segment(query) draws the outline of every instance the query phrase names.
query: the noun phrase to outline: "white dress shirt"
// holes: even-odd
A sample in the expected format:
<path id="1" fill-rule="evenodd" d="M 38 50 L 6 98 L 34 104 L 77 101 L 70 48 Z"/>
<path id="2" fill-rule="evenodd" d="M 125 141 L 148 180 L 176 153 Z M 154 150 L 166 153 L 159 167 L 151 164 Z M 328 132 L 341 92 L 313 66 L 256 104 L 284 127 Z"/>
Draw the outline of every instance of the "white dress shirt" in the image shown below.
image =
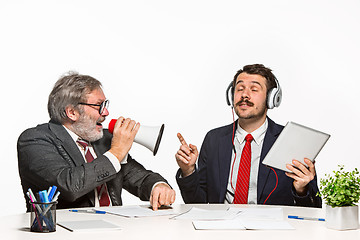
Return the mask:
<path id="1" fill-rule="evenodd" d="M 251 164 L 249 185 L 248 200 L 248 204 L 257 204 L 257 188 L 258 172 L 260 160 L 261 151 L 265 135 L 268 125 L 268 120 L 266 119 L 262 126 L 261 126 L 250 134 L 252 135 L 254 139 L 251 143 Z M 227 190 L 225 198 L 225 203 L 233 203 L 236 186 L 239 165 L 243 148 L 245 144 L 245 137 L 248 133 L 238 125 L 238 127 L 235 134 L 234 143 L 236 151 L 236 160 L 234 150 L 232 154 L 230 169 L 230 174 L 229 176 Z"/>

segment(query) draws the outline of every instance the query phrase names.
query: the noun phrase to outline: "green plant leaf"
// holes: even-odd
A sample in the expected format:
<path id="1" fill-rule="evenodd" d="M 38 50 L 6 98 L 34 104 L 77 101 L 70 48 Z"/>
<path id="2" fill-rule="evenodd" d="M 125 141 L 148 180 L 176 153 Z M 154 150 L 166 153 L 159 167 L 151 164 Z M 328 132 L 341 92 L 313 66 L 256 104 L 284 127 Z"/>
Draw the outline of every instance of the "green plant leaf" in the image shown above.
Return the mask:
<path id="1" fill-rule="evenodd" d="M 343 165 L 339 165 L 339 170 L 333 171 L 333 175 L 325 174 L 325 178 L 320 179 L 320 192 L 316 195 L 323 197 L 327 205 L 334 207 L 345 206 L 352 206 L 356 205 L 359 201 L 360 197 L 360 178 L 358 169 L 356 167 L 354 171 L 346 172 Z"/>

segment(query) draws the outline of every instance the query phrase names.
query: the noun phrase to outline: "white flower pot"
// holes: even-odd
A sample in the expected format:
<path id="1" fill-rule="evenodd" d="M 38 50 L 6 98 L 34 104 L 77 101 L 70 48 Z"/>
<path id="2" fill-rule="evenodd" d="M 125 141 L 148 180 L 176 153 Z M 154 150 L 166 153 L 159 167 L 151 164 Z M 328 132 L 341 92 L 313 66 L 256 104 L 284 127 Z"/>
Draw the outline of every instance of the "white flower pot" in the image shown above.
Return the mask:
<path id="1" fill-rule="evenodd" d="M 335 207 L 334 208 L 330 206 L 326 205 L 326 227 L 329 228 L 337 230 L 344 230 L 357 229 L 359 226 L 359 215 L 358 206 Z"/>

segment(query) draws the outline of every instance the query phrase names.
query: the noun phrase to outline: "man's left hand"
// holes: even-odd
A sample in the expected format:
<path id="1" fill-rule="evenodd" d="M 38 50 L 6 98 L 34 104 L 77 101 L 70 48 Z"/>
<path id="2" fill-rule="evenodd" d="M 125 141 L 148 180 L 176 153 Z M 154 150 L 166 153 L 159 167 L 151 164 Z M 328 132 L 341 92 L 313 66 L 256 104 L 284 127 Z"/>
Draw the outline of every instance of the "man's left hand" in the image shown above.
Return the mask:
<path id="1" fill-rule="evenodd" d="M 164 183 L 158 183 L 153 189 L 151 193 L 150 199 L 150 203 L 154 211 L 155 211 L 160 207 L 164 205 L 171 205 L 175 200 L 175 192 L 168 184 Z"/>
<path id="2" fill-rule="evenodd" d="M 307 167 L 299 161 L 295 160 L 292 161 L 293 165 L 287 164 L 286 166 L 292 173 L 285 172 L 286 175 L 294 179 L 293 184 L 294 187 L 298 195 L 301 196 L 306 195 L 308 183 L 313 180 L 316 174 L 315 167 L 313 162 L 307 158 L 304 158 L 304 162 L 309 166 Z"/>

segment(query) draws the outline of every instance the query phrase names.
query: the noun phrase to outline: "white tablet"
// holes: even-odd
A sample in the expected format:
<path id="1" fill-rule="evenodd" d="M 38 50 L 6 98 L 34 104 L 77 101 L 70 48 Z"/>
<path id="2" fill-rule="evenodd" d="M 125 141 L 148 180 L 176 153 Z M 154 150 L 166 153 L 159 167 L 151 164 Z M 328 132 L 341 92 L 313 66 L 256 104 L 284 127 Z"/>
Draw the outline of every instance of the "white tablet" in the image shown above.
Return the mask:
<path id="1" fill-rule="evenodd" d="M 292 122 L 288 122 L 268 153 L 263 160 L 263 164 L 279 169 L 289 172 L 292 172 L 286 168 L 286 164 L 291 164 L 293 159 L 295 159 L 301 162 L 306 166 L 307 166 L 304 161 L 304 157 L 314 161 L 316 157 L 319 153 L 328 140 L 330 135 L 314 129 Z"/>

